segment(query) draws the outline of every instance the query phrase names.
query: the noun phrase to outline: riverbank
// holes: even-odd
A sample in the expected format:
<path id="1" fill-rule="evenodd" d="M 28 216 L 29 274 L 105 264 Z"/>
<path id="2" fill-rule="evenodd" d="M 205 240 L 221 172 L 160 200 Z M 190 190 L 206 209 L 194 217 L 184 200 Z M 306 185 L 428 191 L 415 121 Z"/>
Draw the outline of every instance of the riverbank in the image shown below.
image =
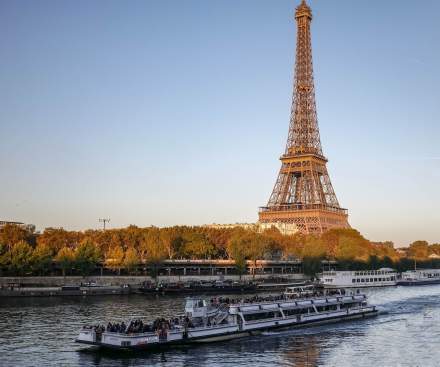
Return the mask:
<path id="1" fill-rule="evenodd" d="M 0 277 L 0 297 L 41 297 L 64 296 L 91 296 L 114 295 L 121 295 L 141 293 L 141 289 L 144 284 L 188 284 L 192 282 L 214 282 L 219 280 L 233 282 L 241 281 L 244 285 L 250 282 L 255 282 L 266 285 L 262 288 L 255 287 L 254 292 L 271 290 L 272 289 L 277 291 L 285 289 L 285 283 L 300 282 L 308 279 L 301 274 L 293 274 L 285 277 L 261 275 L 253 277 L 251 276 L 243 276 L 241 280 L 238 276 L 188 276 L 184 277 L 168 276 L 160 276 L 155 279 L 148 276 L 98 276 L 82 277 L 78 276 L 58 277 Z M 146 293 L 151 294 L 166 294 L 170 293 L 165 288 L 152 286 Z M 182 292 L 174 290 L 173 294 L 184 293 L 188 293 L 188 288 L 182 287 Z M 211 289 L 205 288 L 206 292 Z"/>
<path id="2" fill-rule="evenodd" d="M 66 289 L 62 287 L 19 287 L 17 288 L 12 286 L 8 288 L 0 290 L 0 297 L 48 297 L 71 296 L 97 296 L 120 295 L 126 295 L 131 293 L 135 290 L 130 287 L 113 286 L 95 287 L 70 287 L 70 289 Z"/>
<path id="3" fill-rule="evenodd" d="M 291 281 L 300 281 L 307 277 L 303 274 L 285 274 L 281 275 L 265 274 L 252 276 L 253 275 L 244 275 L 240 278 L 239 276 L 233 275 L 200 276 L 196 275 L 180 276 L 159 276 L 155 279 L 149 276 L 90 276 L 86 277 L 78 276 L 51 276 L 7 277 L 0 277 L 0 286 L 7 287 L 12 284 L 20 285 L 23 287 L 57 287 L 74 284 L 79 285 L 86 282 L 94 282 L 96 285 L 105 286 L 138 285 L 144 282 L 171 283 L 197 281 L 209 281 L 224 280 L 250 282 L 251 281 L 273 281 L 273 282 L 286 280 Z"/>

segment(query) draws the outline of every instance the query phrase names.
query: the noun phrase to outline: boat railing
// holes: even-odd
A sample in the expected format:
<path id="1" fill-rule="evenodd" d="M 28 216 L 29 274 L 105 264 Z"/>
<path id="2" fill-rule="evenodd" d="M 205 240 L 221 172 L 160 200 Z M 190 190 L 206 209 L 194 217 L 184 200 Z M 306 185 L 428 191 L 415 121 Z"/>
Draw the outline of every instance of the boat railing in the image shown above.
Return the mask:
<path id="1" fill-rule="evenodd" d="M 115 331 L 116 332 L 109 331 L 104 331 L 103 334 L 114 336 L 117 335 L 117 336 L 126 337 L 135 337 L 154 336 L 158 336 L 159 331 L 161 330 L 158 330 L 154 331 L 143 332 L 131 333 L 119 332 Z M 183 327 L 179 325 L 177 325 L 172 329 L 166 329 L 167 333 L 178 333 L 182 331 L 183 331 Z"/>
<path id="2" fill-rule="evenodd" d="M 323 304 L 334 303 L 338 303 L 351 300 L 357 301 L 361 301 L 367 299 L 366 294 L 358 294 L 354 295 L 339 296 L 329 297 L 319 297 L 321 298 L 312 297 L 304 298 L 286 299 L 274 301 L 248 303 L 232 304 L 228 306 L 235 307 L 239 308 L 249 306 L 256 306 L 260 305 L 261 306 L 269 305 L 278 304 L 279 308 L 283 308 L 279 304 L 287 303 L 291 302 L 296 304 L 295 307 L 302 306 L 297 304 L 297 302 L 311 301 L 311 304 L 318 303 L 320 301 L 324 301 Z"/>

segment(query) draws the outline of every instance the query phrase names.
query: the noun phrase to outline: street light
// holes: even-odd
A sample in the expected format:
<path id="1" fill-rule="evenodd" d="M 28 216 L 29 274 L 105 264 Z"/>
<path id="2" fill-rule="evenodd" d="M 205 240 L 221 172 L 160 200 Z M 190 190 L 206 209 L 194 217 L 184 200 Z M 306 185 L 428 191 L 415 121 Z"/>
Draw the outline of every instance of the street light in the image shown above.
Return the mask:
<path id="1" fill-rule="evenodd" d="M 106 223 L 110 222 L 110 218 L 99 218 L 99 222 L 102 222 L 103 224 L 103 229 L 105 232 L 106 228 Z"/>

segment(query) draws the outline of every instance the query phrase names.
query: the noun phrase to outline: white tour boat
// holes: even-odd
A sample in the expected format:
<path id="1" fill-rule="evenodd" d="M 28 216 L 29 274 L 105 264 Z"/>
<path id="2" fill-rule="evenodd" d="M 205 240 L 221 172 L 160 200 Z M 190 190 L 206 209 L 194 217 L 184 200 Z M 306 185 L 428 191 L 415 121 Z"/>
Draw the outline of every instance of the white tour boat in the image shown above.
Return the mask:
<path id="1" fill-rule="evenodd" d="M 388 268 L 383 268 L 376 270 L 346 271 L 326 271 L 321 274 L 320 279 L 325 288 L 352 288 L 371 287 L 394 286 L 396 285 L 397 277 L 397 273 L 394 269 Z"/>
<path id="2" fill-rule="evenodd" d="M 185 308 L 185 314 L 174 318 L 170 320 L 158 319 L 153 323 L 148 324 L 138 320 L 130 322 L 128 328 L 124 323 L 115 325 L 109 323 L 106 327 L 102 326 L 84 327 L 79 333 L 76 342 L 107 348 L 135 350 L 136 349 L 152 349 L 169 345 L 221 341 L 255 335 L 270 329 L 289 328 L 364 318 L 377 315 L 376 307 L 367 304 L 366 295 L 354 294 L 348 295 L 325 296 L 300 299 L 285 299 L 281 297 L 273 298 L 255 302 L 213 302 L 209 304 L 201 298 L 187 298 Z"/>
<path id="3" fill-rule="evenodd" d="M 420 269 L 418 270 L 414 270 L 403 272 L 401 275 L 401 279 L 398 280 L 397 284 L 406 286 L 419 285 L 440 284 L 440 269 Z"/>
<path id="4" fill-rule="evenodd" d="M 301 298 L 313 296 L 315 294 L 316 290 L 316 286 L 314 285 L 306 285 L 303 284 L 299 285 L 287 287 L 285 293 L 284 291 L 284 296 L 289 299 Z"/>

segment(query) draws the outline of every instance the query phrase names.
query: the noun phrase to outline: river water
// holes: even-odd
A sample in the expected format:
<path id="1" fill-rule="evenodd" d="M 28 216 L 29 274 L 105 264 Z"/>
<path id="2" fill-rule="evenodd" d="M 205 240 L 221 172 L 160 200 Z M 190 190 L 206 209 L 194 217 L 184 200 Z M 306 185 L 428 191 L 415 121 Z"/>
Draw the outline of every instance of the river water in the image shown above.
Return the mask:
<path id="1" fill-rule="evenodd" d="M 162 366 L 241 366 L 246 367 L 269 366 L 339 366 L 373 367 L 378 366 L 440 366 L 440 285 L 428 286 L 373 289 L 367 291 L 371 303 L 378 306 L 380 313 L 378 317 L 364 320 L 279 332 L 266 333 L 262 335 L 234 341 L 178 348 L 164 352 L 130 354 L 118 352 L 99 352 L 72 342 L 83 324 L 104 323 L 110 320 L 120 321 L 135 317 L 149 319 L 181 313 L 184 302 L 184 297 L 120 296 L 77 298 L 50 298 L 0 299 L 0 366 Z"/>

